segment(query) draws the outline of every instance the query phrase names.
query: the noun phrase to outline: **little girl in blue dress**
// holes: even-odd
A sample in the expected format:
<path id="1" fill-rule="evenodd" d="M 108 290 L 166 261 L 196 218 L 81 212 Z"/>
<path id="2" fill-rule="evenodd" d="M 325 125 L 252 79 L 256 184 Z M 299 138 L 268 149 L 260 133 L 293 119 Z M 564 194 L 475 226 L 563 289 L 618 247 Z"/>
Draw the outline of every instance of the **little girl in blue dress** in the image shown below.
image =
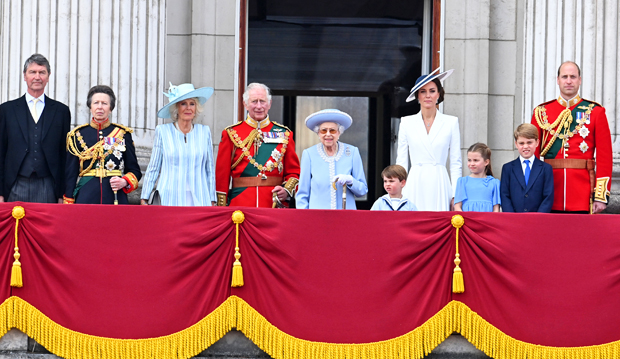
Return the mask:
<path id="1" fill-rule="evenodd" d="M 489 147 L 482 143 L 476 143 L 469 148 L 467 154 L 467 159 L 468 167 L 471 173 L 469 176 L 458 178 L 455 197 L 455 211 L 461 211 L 488 212 L 500 212 L 500 181 L 493 177 L 491 165 L 491 151 Z"/>

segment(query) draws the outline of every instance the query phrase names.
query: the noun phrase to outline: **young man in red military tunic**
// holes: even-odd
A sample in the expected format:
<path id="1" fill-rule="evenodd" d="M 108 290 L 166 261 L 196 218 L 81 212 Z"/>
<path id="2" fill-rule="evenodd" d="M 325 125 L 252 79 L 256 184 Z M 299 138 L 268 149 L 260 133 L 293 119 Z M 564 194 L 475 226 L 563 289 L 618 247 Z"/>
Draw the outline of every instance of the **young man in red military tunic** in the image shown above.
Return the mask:
<path id="1" fill-rule="evenodd" d="M 555 191 L 552 212 L 568 212 L 599 213 L 605 209 L 609 200 L 613 162 L 612 157 L 612 144 L 609 125 L 606 116 L 604 107 L 597 103 L 580 98 L 578 93 L 581 83 L 580 68 L 573 62 L 565 62 L 559 67 L 557 81 L 561 94 L 558 99 L 541 104 L 534 111 L 532 122 L 538 129 L 540 141 L 537 155 L 544 157 L 544 161 L 552 165 Z"/>
<path id="2" fill-rule="evenodd" d="M 222 133 L 222 138 L 219 146 L 216 167 L 216 189 L 218 206 L 279 207 L 287 207 L 290 199 L 294 197 L 299 179 L 300 169 L 300 162 L 295 150 L 293 134 L 287 127 L 270 121 L 268 113 L 271 105 L 271 97 L 268 87 L 263 84 L 251 83 L 247 88 L 243 96 L 245 109 L 249 112 L 244 121 L 226 128 Z"/>

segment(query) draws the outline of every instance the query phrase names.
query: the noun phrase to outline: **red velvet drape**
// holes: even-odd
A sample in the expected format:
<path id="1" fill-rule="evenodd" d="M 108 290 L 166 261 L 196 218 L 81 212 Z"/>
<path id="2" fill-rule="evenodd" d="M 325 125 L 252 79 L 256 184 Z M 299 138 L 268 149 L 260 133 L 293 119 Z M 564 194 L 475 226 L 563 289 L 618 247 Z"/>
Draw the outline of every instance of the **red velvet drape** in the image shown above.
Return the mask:
<path id="1" fill-rule="evenodd" d="M 6 271 L 0 282 L 2 300 L 12 295 L 22 298 L 62 326 L 82 333 L 114 338 L 147 338 L 170 334 L 185 329 L 206 316 L 231 295 L 238 295 L 280 330 L 297 338 L 334 343 L 367 343 L 393 338 L 419 327 L 452 300 L 461 301 L 507 335 L 525 342 L 550 346 L 587 346 L 620 340 L 620 314 L 617 310 L 620 296 L 620 239 L 616 231 L 618 217 L 606 215 L 579 215 L 464 213 L 465 223 L 460 232 L 459 248 L 466 293 L 454 295 L 451 290 L 456 231 L 449 222 L 454 213 L 413 212 L 405 213 L 357 211 L 288 210 L 241 208 L 180 208 L 144 206 L 56 205 L 21 203 L 0 203 L 1 264 Z M 10 214 L 14 205 L 24 206 L 27 215 L 19 222 L 19 238 L 24 288 L 9 288 L 9 281 L 13 259 L 15 220 Z M 235 209 L 243 210 L 246 219 L 240 226 L 240 249 L 245 285 L 239 288 L 230 288 L 236 229 L 230 217 Z"/>

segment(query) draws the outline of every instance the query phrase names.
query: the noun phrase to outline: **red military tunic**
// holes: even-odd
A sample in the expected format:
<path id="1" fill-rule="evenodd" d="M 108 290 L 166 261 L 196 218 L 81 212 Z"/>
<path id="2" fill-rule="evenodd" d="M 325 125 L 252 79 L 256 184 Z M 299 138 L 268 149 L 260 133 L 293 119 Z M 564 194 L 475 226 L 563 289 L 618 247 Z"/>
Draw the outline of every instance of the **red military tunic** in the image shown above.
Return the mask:
<path id="1" fill-rule="evenodd" d="M 536 154 L 542 156 L 546 160 L 570 159 L 593 160 L 596 152 L 595 186 L 593 195 L 590 180 L 590 172 L 586 167 L 580 168 L 569 168 L 584 161 L 574 161 L 570 164 L 566 161 L 559 161 L 560 166 L 568 168 L 558 168 L 554 165 L 554 201 L 552 210 L 565 211 L 589 211 L 591 198 L 604 203 L 608 203 L 611 187 L 612 163 L 612 144 L 610 130 L 604 108 L 597 103 L 582 99 L 578 96 L 568 102 L 561 98 L 541 104 L 533 111 L 532 124 L 538 128 L 540 143 Z"/>
<path id="2" fill-rule="evenodd" d="M 300 167 L 299 159 L 295 151 L 295 145 L 292 132 L 286 127 L 270 121 L 268 117 L 259 123 L 248 116 L 244 121 L 226 128 L 222 133 L 222 138 L 219 146 L 216 167 L 216 189 L 219 206 L 273 207 L 273 197 L 272 190 L 277 185 L 282 185 L 293 198 L 299 181 Z"/>

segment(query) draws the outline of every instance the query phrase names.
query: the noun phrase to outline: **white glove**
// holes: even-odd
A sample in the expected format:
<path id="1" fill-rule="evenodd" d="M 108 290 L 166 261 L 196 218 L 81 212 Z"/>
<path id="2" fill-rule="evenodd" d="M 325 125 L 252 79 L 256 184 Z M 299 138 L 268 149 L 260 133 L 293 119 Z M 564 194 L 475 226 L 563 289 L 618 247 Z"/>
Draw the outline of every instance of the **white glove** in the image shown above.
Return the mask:
<path id="1" fill-rule="evenodd" d="M 343 174 L 339 174 L 334 177 L 334 181 L 341 185 L 342 186 L 346 184 L 348 185 L 352 185 L 353 183 L 353 178 L 351 175 Z"/>

